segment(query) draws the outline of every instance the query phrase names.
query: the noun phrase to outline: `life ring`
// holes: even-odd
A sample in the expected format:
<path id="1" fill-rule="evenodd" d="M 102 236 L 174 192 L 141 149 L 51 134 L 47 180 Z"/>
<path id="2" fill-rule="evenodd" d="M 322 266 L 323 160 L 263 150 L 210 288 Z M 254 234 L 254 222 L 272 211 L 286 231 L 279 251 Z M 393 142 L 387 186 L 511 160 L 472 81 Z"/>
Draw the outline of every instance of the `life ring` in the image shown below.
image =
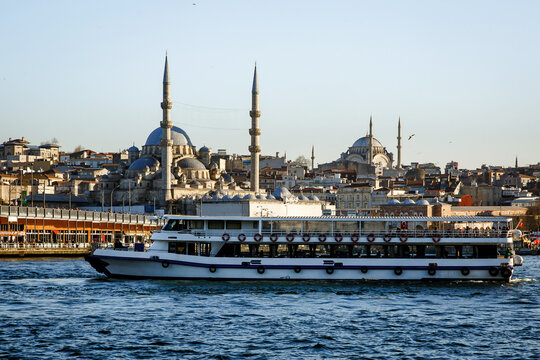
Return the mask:
<path id="1" fill-rule="evenodd" d="M 272 233 L 270 236 L 270 240 L 273 242 L 276 242 L 278 239 L 278 235 L 276 233 Z"/>
<path id="2" fill-rule="evenodd" d="M 512 271 L 507 267 L 503 267 L 500 271 L 501 274 L 503 278 L 510 278 L 512 274 Z"/>
<path id="3" fill-rule="evenodd" d="M 257 271 L 259 274 L 263 274 L 265 271 L 265 270 L 264 266 L 260 265 L 257 269 Z"/>
<path id="4" fill-rule="evenodd" d="M 390 242 L 392 237 L 391 238 L 391 234 L 385 234 L 383 238 L 384 241 L 386 242 Z"/>
<path id="5" fill-rule="evenodd" d="M 241 242 L 244 242 L 246 239 L 246 235 L 242 233 L 241 232 L 238 236 L 238 240 Z"/>
<path id="6" fill-rule="evenodd" d="M 263 238 L 263 235 L 259 233 L 258 233 L 254 235 L 254 239 L 256 242 L 260 242 Z"/>
<path id="7" fill-rule="evenodd" d="M 361 272 L 365 274 L 366 273 L 368 272 L 368 268 L 366 266 L 362 266 L 360 269 Z"/>
<path id="8" fill-rule="evenodd" d="M 217 269 L 215 265 L 211 265 L 209 266 L 209 270 L 211 273 L 215 273 Z"/>
<path id="9" fill-rule="evenodd" d="M 351 235 L 351 240 L 354 244 L 355 243 L 359 241 L 359 234 L 357 233 L 355 233 Z"/>
<path id="10" fill-rule="evenodd" d="M 334 272 L 334 268 L 330 266 L 326 267 L 326 270 L 327 274 L 333 274 Z"/>
<path id="11" fill-rule="evenodd" d="M 222 236 L 222 240 L 226 242 L 230 239 L 230 235 L 228 233 L 224 233 Z"/>
<path id="12" fill-rule="evenodd" d="M 465 276 L 468 276 L 470 273 L 470 269 L 467 267 L 462 267 L 461 270 L 461 274 Z"/>
<path id="13" fill-rule="evenodd" d="M 437 234 L 433 235 L 432 239 L 434 243 L 438 243 L 441 239 L 441 238 L 440 234 Z"/>
<path id="14" fill-rule="evenodd" d="M 373 242 L 375 239 L 375 235 L 372 233 L 370 233 L 367 237 L 367 241 L 369 242 Z"/>
<path id="15" fill-rule="evenodd" d="M 432 265 L 430 267 L 429 265 L 428 272 L 428 273 L 430 276 L 434 276 L 436 273 L 436 267 Z"/>
<path id="16" fill-rule="evenodd" d="M 399 267 L 395 267 L 394 270 L 395 275 L 399 276 L 403 273 L 403 269 L 402 268 L 398 266 Z"/>
<path id="17" fill-rule="evenodd" d="M 402 233 L 399 238 L 402 243 L 406 242 L 408 239 L 408 235 L 406 233 Z"/>
<path id="18" fill-rule="evenodd" d="M 170 264 L 169 263 L 168 261 L 163 261 L 162 263 L 162 267 L 164 268 L 168 268 Z"/>
<path id="19" fill-rule="evenodd" d="M 294 268 L 294 272 L 296 273 L 300 273 L 301 271 L 301 267 L 299 266 L 295 266 Z"/>
<path id="20" fill-rule="evenodd" d="M 303 234 L 302 239 L 305 242 L 309 242 L 310 240 L 310 234 L 306 233 L 307 234 Z"/>
<path id="21" fill-rule="evenodd" d="M 334 233 L 334 238 L 336 242 L 341 242 L 343 239 L 343 235 L 339 233 L 335 234 Z"/>
<path id="22" fill-rule="evenodd" d="M 294 236 L 295 238 L 294 234 L 290 233 L 289 232 L 286 236 L 286 240 L 289 242 L 290 242 L 294 241 Z"/>
<path id="23" fill-rule="evenodd" d="M 318 237 L 319 241 L 321 242 L 325 242 L 327 238 L 328 237 L 324 234 L 320 234 Z"/>
<path id="24" fill-rule="evenodd" d="M 489 274 L 494 277 L 498 275 L 499 273 L 499 268 L 497 267 L 493 266 L 489 268 Z"/>

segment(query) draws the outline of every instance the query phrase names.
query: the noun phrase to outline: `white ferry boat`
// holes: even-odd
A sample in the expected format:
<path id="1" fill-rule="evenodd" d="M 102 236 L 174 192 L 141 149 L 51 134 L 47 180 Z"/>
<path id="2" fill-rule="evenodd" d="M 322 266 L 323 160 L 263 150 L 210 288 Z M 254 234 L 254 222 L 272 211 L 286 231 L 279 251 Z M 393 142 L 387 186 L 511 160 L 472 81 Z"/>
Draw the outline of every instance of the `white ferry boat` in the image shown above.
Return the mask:
<path id="1" fill-rule="evenodd" d="M 228 217 L 167 216 L 167 222 L 161 230 L 153 233 L 151 247 L 145 251 L 142 243 L 136 245 L 134 250 L 118 249 L 97 249 L 85 259 L 98 271 L 110 277 L 129 278 L 255 280 L 368 280 L 487 280 L 510 281 L 515 266 L 522 265 L 522 258 L 514 254 L 513 241 L 514 232 L 510 219 L 499 217 L 338 217 L 331 216 L 309 217 Z"/>

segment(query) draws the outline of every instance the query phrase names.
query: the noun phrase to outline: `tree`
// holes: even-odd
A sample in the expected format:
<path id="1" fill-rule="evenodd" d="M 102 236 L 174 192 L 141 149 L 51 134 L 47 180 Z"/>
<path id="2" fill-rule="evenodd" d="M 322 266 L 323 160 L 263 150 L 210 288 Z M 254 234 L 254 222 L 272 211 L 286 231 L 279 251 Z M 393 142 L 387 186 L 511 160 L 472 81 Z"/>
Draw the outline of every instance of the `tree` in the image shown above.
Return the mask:
<path id="1" fill-rule="evenodd" d="M 302 166 L 308 168 L 310 167 L 310 162 L 305 156 L 301 155 L 299 156 L 298 156 L 294 162 L 292 162 L 293 165 Z"/>
<path id="2" fill-rule="evenodd" d="M 76 146 L 73 152 L 78 152 L 84 150 L 84 149 L 82 145 L 78 145 L 77 148 Z"/>

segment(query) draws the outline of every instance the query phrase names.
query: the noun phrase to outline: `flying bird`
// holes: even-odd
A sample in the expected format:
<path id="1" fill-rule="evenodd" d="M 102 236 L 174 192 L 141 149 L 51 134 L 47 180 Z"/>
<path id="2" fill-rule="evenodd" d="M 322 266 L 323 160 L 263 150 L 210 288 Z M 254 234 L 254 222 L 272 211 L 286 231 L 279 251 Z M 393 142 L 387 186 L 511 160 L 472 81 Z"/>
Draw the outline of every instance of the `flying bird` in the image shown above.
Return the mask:
<path id="1" fill-rule="evenodd" d="M 413 134 L 409 136 L 408 140 L 411 140 L 412 137 L 416 135 L 414 134 Z"/>

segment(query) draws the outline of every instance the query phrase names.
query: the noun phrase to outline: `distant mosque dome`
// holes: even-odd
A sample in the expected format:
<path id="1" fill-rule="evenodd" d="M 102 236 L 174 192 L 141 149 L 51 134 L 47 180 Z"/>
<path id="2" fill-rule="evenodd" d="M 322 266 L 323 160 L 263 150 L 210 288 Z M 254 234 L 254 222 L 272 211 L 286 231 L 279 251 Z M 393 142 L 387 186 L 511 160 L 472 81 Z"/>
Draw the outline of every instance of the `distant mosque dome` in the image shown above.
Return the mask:
<path id="1" fill-rule="evenodd" d="M 387 203 L 387 205 L 397 205 L 401 204 L 399 200 L 395 199 L 390 199 Z"/>
<path id="2" fill-rule="evenodd" d="M 135 160 L 129 167 L 128 170 L 143 170 L 147 167 L 152 168 L 156 166 L 159 166 L 159 161 L 151 157 L 146 157 Z"/>
<path id="3" fill-rule="evenodd" d="M 188 145 L 193 146 L 192 142 L 186 132 L 179 127 L 173 126 L 171 129 L 171 140 L 173 141 L 173 145 Z M 150 133 L 146 141 L 145 146 L 159 146 L 162 138 L 162 134 L 163 130 L 160 126 Z"/>
<path id="4" fill-rule="evenodd" d="M 356 140 L 352 146 L 353 148 L 360 147 L 369 147 L 369 137 L 365 136 L 366 137 L 362 137 L 357 140 Z M 378 147 L 383 147 L 383 146 L 377 139 L 373 138 L 373 146 L 375 147 L 380 146 Z"/>
<path id="5" fill-rule="evenodd" d="M 403 201 L 402 205 L 415 205 L 415 202 L 414 201 L 410 199 L 405 199 L 407 200 Z"/>
<path id="6" fill-rule="evenodd" d="M 200 152 L 209 152 L 210 150 L 208 147 L 204 146 L 200 148 L 199 151 Z"/>
<path id="7" fill-rule="evenodd" d="M 140 150 L 135 146 L 134 145 L 132 146 L 128 149 L 128 152 L 137 152 Z"/>
<path id="8" fill-rule="evenodd" d="M 429 205 L 429 202 L 426 200 L 425 199 L 420 199 L 422 200 L 418 200 L 416 203 L 416 205 Z"/>
<path id="9" fill-rule="evenodd" d="M 178 162 L 178 166 L 183 169 L 204 170 L 206 170 L 206 168 L 203 163 L 202 164 L 199 160 L 192 158 L 183 158 Z"/>

